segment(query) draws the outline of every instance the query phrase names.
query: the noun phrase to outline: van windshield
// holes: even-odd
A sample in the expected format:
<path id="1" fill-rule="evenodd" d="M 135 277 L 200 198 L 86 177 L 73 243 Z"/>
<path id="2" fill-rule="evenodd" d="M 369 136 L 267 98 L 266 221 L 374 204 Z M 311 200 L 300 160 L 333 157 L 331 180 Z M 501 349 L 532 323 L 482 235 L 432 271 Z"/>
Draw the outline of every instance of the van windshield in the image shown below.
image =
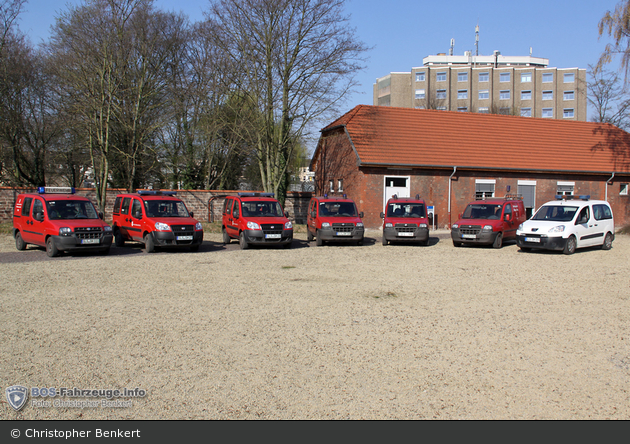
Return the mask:
<path id="1" fill-rule="evenodd" d="M 60 201 L 47 201 L 46 204 L 49 217 L 52 220 L 79 219 L 98 219 L 99 217 L 94 205 L 90 201 L 76 200 L 62 200 Z"/>
<path id="2" fill-rule="evenodd" d="M 241 203 L 242 208 L 242 212 L 244 217 L 282 217 L 283 213 L 279 203 L 272 201 L 245 201 Z"/>
<path id="3" fill-rule="evenodd" d="M 390 217 L 418 218 L 422 218 L 426 217 L 425 208 L 424 204 L 416 203 L 389 203 L 387 210 L 387 216 Z"/>
<path id="4" fill-rule="evenodd" d="M 357 212 L 355 204 L 352 202 L 320 202 L 319 216 L 340 217 L 357 217 Z"/>
<path id="5" fill-rule="evenodd" d="M 502 205 L 498 204 L 469 204 L 466 208 L 462 216 L 463 219 L 478 219 L 497 220 L 501 218 Z"/>
<path id="6" fill-rule="evenodd" d="M 146 212 L 148 217 L 190 217 L 186 207 L 183 202 L 175 200 L 149 200 L 144 202 Z"/>
<path id="7" fill-rule="evenodd" d="M 530 220 L 543 220 L 564 222 L 568 222 L 572 220 L 575 214 L 579 207 L 556 205 L 550 205 L 548 206 L 542 206 L 538 211 Z"/>

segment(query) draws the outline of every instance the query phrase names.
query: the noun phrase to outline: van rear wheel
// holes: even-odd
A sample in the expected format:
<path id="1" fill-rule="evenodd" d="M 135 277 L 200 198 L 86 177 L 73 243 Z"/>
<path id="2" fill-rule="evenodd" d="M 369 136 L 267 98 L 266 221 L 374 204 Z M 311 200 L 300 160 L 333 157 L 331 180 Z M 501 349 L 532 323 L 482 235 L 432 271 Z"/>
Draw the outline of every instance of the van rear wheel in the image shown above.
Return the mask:
<path id="1" fill-rule="evenodd" d="M 17 250 L 21 250 L 19 251 L 25 250 L 27 245 L 23 240 L 20 232 L 17 232 L 15 236 L 15 241 Z"/>
<path id="2" fill-rule="evenodd" d="M 611 233 L 609 232 L 608 232 L 605 237 L 604 241 L 601 248 L 603 249 L 601 250 L 610 250 L 612 247 L 613 237 Z"/>

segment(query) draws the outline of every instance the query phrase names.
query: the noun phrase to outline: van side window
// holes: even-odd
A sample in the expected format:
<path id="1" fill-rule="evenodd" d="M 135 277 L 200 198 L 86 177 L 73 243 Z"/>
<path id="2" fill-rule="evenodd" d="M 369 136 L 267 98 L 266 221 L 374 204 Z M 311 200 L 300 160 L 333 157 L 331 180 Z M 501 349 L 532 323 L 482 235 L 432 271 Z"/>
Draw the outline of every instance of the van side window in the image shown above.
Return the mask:
<path id="1" fill-rule="evenodd" d="M 223 213 L 229 215 L 233 214 L 232 213 L 232 204 L 233 200 L 228 198 L 226 200 L 225 198 L 224 209 Z"/>
<path id="2" fill-rule="evenodd" d="M 43 206 L 42 202 L 38 199 L 34 199 L 33 206 L 33 213 L 32 211 L 33 216 L 37 213 L 43 213 Z"/>
<path id="3" fill-rule="evenodd" d="M 594 218 L 597 220 L 602 220 L 611 219 L 613 218 L 611 209 L 607 205 L 599 204 L 593 206 Z"/>
<path id="4" fill-rule="evenodd" d="M 135 199 L 134 199 L 132 207 L 132 216 L 134 216 L 135 218 L 135 213 L 139 211 L 142 215 L 142 206 L 139 200 Z"/>
<path id="5" fill-rule="evenodd" d="M 22 208 L 22 215 L 27 216 L 30 214 L 32 199 L 31 197 L 26 197 L 28 198 L 25 198 Z"/>
<path id="6" fill-rule="evenodd" d="M 590 214 L 589 207 L 587 206 L 580 211 L 576 221 L 576 225 L 579 224 L 587 223 L 590 218 Z"/>
<path id="7" fill-rule="evenodd" d="M 116 198 L 113 209 L 113 214 L 115 215 L 119 215 L 120 213 L 120 211 L 121 197 L 116 197 Z"/>
<path id="8" fill-rule="evenodd" d="M 129 197 L 125 197 L 122 204 L 121 210 L 121 214 L 127 215 L 129 214 L 129 210 L 131 198 Z"/>

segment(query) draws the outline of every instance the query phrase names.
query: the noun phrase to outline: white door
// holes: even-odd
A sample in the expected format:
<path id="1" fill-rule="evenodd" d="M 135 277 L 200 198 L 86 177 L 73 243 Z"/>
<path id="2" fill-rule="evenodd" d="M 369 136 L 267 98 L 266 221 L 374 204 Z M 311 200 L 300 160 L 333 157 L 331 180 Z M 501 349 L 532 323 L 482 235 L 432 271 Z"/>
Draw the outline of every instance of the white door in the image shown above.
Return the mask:
<path id="1" fill-rule="evenodd" d="M 385 176 L 384 181 L 384 195 L 383 208 L 385 208 L 386 203 L 393 195 L 397 195 L 399 197 L 410 197 L 410 176 Z"/>

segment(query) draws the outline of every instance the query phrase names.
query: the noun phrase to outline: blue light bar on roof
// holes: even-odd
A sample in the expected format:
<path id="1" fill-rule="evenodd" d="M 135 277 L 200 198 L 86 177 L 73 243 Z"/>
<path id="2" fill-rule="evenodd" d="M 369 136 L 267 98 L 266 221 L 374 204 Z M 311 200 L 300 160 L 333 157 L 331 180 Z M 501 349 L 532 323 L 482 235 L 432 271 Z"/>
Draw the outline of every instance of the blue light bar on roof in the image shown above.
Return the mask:
<path id="1" fill-rule="evenodd" d="M 40 194 L 75 194 L 75 188 L 73 187 L 38 187 L 36 191 Z"/>

